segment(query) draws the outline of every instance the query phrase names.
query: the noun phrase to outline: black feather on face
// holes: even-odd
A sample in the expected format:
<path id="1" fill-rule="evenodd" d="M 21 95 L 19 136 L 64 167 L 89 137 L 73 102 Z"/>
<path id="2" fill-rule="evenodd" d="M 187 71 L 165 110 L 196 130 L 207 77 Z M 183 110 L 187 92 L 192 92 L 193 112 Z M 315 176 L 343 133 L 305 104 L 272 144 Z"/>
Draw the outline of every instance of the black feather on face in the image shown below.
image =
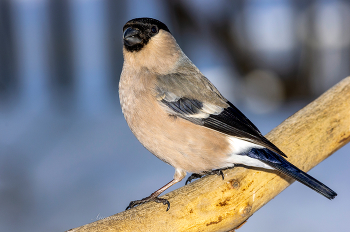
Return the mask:
<path id="1" fill-rule="evenodd" d="M 123 30 L 123 41 L 125 49 L 130 52 L 135 52 L 139 51 L 149 42 L 150 38 L 157 34 L 158 34 L 159 30 L 164 30 L 171 33 L 165 24 L 155 19 L 151 18 L 137 18 L 129 21 L 124 25 Z"/>

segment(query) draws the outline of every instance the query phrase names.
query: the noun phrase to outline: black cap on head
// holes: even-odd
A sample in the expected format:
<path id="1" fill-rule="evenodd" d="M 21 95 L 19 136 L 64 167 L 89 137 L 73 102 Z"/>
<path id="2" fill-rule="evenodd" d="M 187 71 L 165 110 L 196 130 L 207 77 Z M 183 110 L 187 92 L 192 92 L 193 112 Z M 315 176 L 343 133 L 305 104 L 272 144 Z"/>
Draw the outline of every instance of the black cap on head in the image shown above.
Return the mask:
<path id="1" fill-rule="evenodd" d="M 169 29 L 165 24 L 158 20 L 151 18 L 136 18 L 129 21 L 124 25 L 123 30 L 123 38 L 124 46 L 127 50 L 131 52 L 135 52 L 139 51 L 149 42 L 150 38 L 157 34 L 158 34 L 159 30 L 163 30 L 170 33 Z"/>
<path id="2" fill-rule="evenodd" d="M 160 21 L 152 18 L 137 18 L 130 20 L 124 25 L 123 30 L 123 31 L 129 26 L 134 24 L 138 24 L 140 25 L 144 24 L 145 26 L 150 24 L 155 25 L 160 29 L 167 31 L 170 33 L 170 31 L 166 25 Z"/>

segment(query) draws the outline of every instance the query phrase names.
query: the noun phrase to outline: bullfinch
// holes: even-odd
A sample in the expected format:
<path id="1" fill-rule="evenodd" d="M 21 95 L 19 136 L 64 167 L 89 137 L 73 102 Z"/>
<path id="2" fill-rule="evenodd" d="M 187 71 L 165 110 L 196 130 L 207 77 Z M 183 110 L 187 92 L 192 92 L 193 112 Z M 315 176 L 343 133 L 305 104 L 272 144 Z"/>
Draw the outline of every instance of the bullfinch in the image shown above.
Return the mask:
<path id="1" fill-rule="evenodd" d="M 262 135 L 258 128 L 239 110 L 223 96 L 217 89 L 199 70 L 184 53 L 179 46 L 166 25 L 158 20 L 150 18 L 138 18 L 128 21 L 123 28 L 123 51 L 124 61 L 119 86 L 119 94 L 121 106 L 124 116 L 131 130 L 137 138 L 149 151 L 162 160 L 175 168 L 174 179 L 147 197 L 130 203 L 127 209 L 146 202 L 153 201 L 167 205 L 167 210 L 171 207 L 168 200 L 157 197 L 166 189 L 182 180 L 188 172 L 192 173 L 187 182 L 204 175 L 213 174 L 222 175 L 222 170 L 232 168 L 235 164 L 276 170 L 291 177 L 328 198 L 332 199 L 338 194 L 317 180 L 287 161 L 286 156 L 282 151 Z"/>

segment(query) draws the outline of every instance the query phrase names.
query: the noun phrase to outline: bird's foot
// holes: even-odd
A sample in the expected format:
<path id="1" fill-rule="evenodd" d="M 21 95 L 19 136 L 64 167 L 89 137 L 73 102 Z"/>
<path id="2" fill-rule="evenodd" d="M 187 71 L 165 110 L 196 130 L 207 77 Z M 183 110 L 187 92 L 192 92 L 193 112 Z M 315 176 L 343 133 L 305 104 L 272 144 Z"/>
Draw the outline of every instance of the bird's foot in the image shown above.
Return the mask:
<path id="1" fill-rule="evenodd" d="M 140 200 L 132 201 L 130 203 L 126 209 L 127 210 L 139 205 L 152 201 L 155 201 L 157 203 L 164 203 L 162 204 L 167 205 L 167 212 L 170 208 L 170 202 L 168 200 L 161 198 L 155 197 L 151 195 L 148 197 L 144 198 Z"/>
<path id="2" fill-rule="evenodd" d="M 217 169 L 209 171 L 204 171 L 203 174 L 193 173 L 188 178 L 185 183 L 185 185 L 186 185 L 192 181 L 192 180 L 200 178 L 204 176 L 211 175 L 215 175 L 213 174 L 221 176 L 224 181 L 224 177 L 223 170 L 225 170 L 228 168 L 223 168 L 221 169 Z"/>
<path id="3" fill-rule="evenodd" d="M 192 173 L 187 179 L 185 183 L 185 185 L 186 185 L 192 181 L 192 180 L 197 179 L 198 179 L 204 176 L 206 174 L 202 174 Z"/>
<path id="4" fill-rule="evenodd" d="M 224 175 L 222 170 L 226 170 L 224 169 L 216 169 L 211 171 L 206 175 L 214 175 L 214 174 L 222 177 L 222 180 L 224 180 Z"/>

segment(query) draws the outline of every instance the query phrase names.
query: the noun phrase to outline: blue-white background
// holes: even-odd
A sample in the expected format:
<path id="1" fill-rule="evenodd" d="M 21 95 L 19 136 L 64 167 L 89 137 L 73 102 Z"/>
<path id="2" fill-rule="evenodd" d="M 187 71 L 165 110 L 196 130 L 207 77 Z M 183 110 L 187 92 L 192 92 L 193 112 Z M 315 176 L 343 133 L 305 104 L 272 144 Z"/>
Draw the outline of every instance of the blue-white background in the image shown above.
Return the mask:
<path id="1" fill-rule="evenodd" d="M 172 179 L 174 172 L 173 168 L 159 160 L 142 147 L 130 131 L 120 110 L 117 88 L 122 65 L 122 27 L 127 20 L 137 17 L 154 17 L 166 23 L 184 51 L 225 96 L 242 110 L 265 134 L 350 73 L 350 2 L 337 0 L 319 1 L 270 0 L 230 1 L 194 0 L 190 1 L 132 0 L 1 0 L 0 5 L 0 231 L 64 231 L 96 220 L 123 211 L 130 201 L 145 197 Z M 239 231 L 291 231 L 350 231 L 349 219 L 350 197 L 350 146 L 347 145 L 309 172 L 334 190 L 340 195 L 330 201 L 299 183 L 295 183 L 253 215 Z M 170 189 L 181 187 L 183 181 Z"/>

